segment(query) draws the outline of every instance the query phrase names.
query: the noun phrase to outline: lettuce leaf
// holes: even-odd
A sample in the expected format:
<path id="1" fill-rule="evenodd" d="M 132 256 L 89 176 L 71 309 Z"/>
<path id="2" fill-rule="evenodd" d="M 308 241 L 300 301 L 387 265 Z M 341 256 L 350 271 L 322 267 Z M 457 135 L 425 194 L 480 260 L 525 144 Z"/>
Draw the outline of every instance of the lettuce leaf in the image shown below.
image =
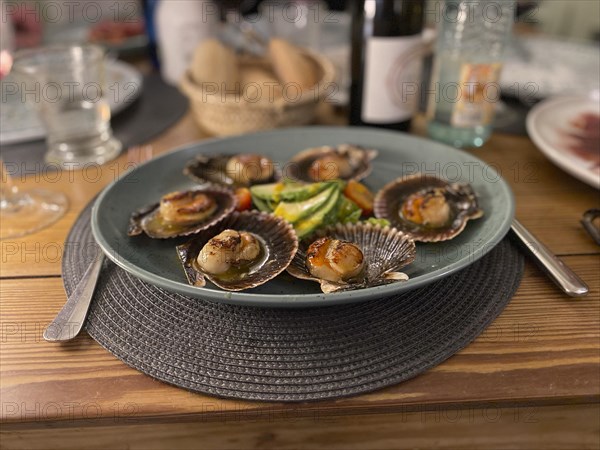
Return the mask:
<path id="1" fill-rule="evenodd" d="M 339 200 L 338 200 L 336 221 L 340 223 L 357 223 L 361 216 L 362 211 L 356 204 L 349 199 L 343 195 L 341 195 Z"/>

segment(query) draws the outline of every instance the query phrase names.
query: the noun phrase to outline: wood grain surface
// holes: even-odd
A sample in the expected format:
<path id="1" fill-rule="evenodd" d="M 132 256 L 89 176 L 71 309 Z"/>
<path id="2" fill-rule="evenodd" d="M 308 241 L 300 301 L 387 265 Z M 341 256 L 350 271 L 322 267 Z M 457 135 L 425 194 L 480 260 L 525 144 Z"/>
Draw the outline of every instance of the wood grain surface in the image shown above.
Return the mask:
<path id="1" fill-rule="evenodd" d="M 67 428 L 29 431 L 13 430 L 4 433 L 5 448 L 20 450 L 47 450 L 49 442 L 61 442 L 60 448 L 65 450 L 98 449 L 156 450 L 165 448 L 181 450 L 188 449 L 264 449 L 269 450 L 330 449 L 359 450 L 367 448 L 382 449 L 512 449 L 516 448 L 554 450 L 572 449 L 577 442 L 577 448 L 597 450 L 597 429 L 595 425 L 600 419 L 600 412 L 595 405 L 565 405 L 561 406 L 522 406 L 471 408 L 440 407 L 428 410 L 405 410 L 401 412 L 354 416 L 328 416 L 310 415 L 306 417 L 291 415 L 281 418 L 259 415 L 244 419 L 191 422 L 184 420 L 178 423 L 154 425 L 133 423 L 126 426 L 115 424 L 93 427 Z M 127 444 L 130 435 L 138 436 L 137 441 Z M 565 430 L 566 421 L 572 426 Z"/>
<path id="2" fill-rule="evenodd" d="M 44 343 L 41 331 L 63 305 L 65 297 L 60 276 L 60 262 L 66 236 L 79 211 L 108 183 L 140 160 L 134 151 L 97 170 L 27 177 L 14 180 L 21 188 L 40 187 L 65 192 L 71 203 L 69 213 L 54 226 L 25 238 L 0 242 L 0 387 L 3 448 L 47 448 L 49 442 L 64 448 L 161 448 L 158 433 L 171 437 L 172 448 L 191 448 L 202 438 L 207 448 L 331 448 L 335 442 L 342 448 L 464 447 L 541 448 L 599 448 L 600 439 L 600 250 L 578 223 L 584 210 L 600 206 L 599 192 L 571 177 L 548 162 L 527 138 L 496 134 L 483 148 L 472 153 L 495 165 L 512 187 L 517 201 L 517 218 L 589 283 L 592 292 L 584 299 L 571 299 L 560 293 L 535 265 L 528 263 L 522 285 L 505 311 L 476 341 L 441 365 L 410 381 L 370 394 L 342 400 L 290 405 L 227 400 L 195 394 L 156 381 L 126 366 L 84 334 L 67 345 Z M 203 137 L 189 115 L 151 144 L 154 156 Z M 488 415 L 481 419 L 464 419 L 466 414 L 481 415 L 484 410 Z M 125 435 L 124 445 L 115 445 L 115 435 Z M 522 415 L 534 415 L 537 422 L 526 422 Z M 460 410 L 461 420 L 447 416 Z M 501 418 L 489 420 L 496 412 Z"/>

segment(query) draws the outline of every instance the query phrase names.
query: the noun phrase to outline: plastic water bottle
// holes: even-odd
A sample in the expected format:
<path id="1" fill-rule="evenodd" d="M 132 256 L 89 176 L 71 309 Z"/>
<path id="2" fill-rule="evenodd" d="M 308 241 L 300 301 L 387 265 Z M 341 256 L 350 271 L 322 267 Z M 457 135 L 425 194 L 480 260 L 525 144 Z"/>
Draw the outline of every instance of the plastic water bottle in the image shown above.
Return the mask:
<path id="1" fill-rule="evenodd" d="M 428 124 L 428 135 L 432 138 L 459 147 L 481 147 L 491 134 L 495 105 L 500 96 L 498 81 L 502 64 L 504 49 L 509 38 L 514 17 L 514 2 L 503 0 L 471 0 L 444 3 L 440 12 L 441 21 L 438 30 L 438 36 L 427 110 Z"/>

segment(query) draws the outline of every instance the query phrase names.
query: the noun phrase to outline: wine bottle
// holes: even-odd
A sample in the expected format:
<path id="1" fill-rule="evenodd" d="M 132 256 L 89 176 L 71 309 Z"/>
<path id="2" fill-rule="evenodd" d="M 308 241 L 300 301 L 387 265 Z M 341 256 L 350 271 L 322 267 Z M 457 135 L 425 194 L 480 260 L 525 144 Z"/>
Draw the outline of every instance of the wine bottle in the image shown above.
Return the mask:
<path id="1" fill-rule="evenodd" d="M 362 0 L 354 2 L 352 26 L 352 79 L 350 101 L 350 124 L 374 126 L 399 130 L 408 130 L 419 103 L 419 91 L 423 54 L 423 43 L 422 36 L 425 0 Z"/>
<path id="2" fill-rule="evenodd" d="M 218 29 L 219 12 L 216 4 L 208 0 L 197 1 L 181 0 L 159 1 L 155 14 L 155 26 L 161 61 L 161 73 L 165 81 L 175 85 L 179 83 L 190 63 L 194 51 L 198 44 L 204 40 L 215 35 Z"/>

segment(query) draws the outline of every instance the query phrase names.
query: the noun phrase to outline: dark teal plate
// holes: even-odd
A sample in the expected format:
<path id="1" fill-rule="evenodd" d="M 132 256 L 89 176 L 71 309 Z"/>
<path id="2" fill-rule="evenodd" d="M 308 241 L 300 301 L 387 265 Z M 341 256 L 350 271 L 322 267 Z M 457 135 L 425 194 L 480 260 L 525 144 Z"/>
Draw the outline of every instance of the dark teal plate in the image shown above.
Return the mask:
<path id="1" fill-rule="evenodd" d="M 314 126 L 288 129 L 206 141 L 186 146 L 147 162 L 108 186 L 97 199 L 92 214 L 92 229 L 98 243 L 109 258 L 119 266 L 153 285 L 185 295 L 218 302 L 266 307 L 312 307 L 363 301 L 385 297 L 426 285 L 468 266 L 492 249 L 505 235 L 509 229 L 514 213 L 514 202 L 510 188 L 493 168 L 470 154 L 432 141 L 400 133 L 369 128 L 323 127 Z M 423 172 L 437 175 L 452 181 L 469 182 L 478 194 L 481 206 L 485 213 L 483 218 L 469 222 L 464 232 L 451 241 L 417 245 L 417 259 L 404 270 L 410 277 L 409 281 L 371 288 L 325 295 L 319 291 L 319 284 L 295 279 L 285 273 L 257 288 L 239 293 L 223 291 L 213 286 L 202 288 L 190 286 L 187 282 L 174 247 L 186 239 L 154 240 L 143 236 L 127 237 L 128 222 L 131 211 L 155 202 L 163 195 L 171 191 L 189 188 L 195 185 L 182 174 L 185 163 L 197 154 L 236 153 L 250 152 L 265 154 L 282 165 L 303 148 L 334 144 L 351 143 L 379 150 L 379 156 L 373 161 L 373 172 L 364 182 L 375 192 L 386 183 L 404 174 Z"/>

